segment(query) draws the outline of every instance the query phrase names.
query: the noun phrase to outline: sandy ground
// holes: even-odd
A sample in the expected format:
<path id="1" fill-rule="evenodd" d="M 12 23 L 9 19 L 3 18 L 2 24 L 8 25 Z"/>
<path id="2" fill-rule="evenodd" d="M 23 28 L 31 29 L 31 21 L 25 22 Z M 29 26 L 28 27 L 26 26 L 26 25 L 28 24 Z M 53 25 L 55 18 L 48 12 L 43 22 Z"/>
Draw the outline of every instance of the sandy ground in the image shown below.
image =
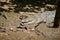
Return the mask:
<path id="1" fill-rule="evenodd" d="M 60 40 L 60 27 L 58 28 L 50 28 L 46 27 L 45 23 L 43 23 L 39 24 L 35 30 L 31 30 L 31 31 L 25 29 L 21 29 L 17 30 L 15 29 L 17 28 L 13 27 L 16 23 L 16 25 L 21 21 L 17 18 L 20 17 L 16 15 L 18 14 L 14 14 L 10 13 L 11 14 L 7 13 L 6 17 L 7 15 L 7 21 L 4 17 L 0 16 L 0 24 L 3 23 L 4 25 L 2 26 L 5 26 L 7 30 L 6 30 L 6 32 L 0 32 L 0 40 Z M 14 32 L 13 30 L 8 30 L 9 29 L 11 28 L 12 27 L 14 28 Z M 19 20 L 19 21 L 18 22 L 18 20 Z"/>

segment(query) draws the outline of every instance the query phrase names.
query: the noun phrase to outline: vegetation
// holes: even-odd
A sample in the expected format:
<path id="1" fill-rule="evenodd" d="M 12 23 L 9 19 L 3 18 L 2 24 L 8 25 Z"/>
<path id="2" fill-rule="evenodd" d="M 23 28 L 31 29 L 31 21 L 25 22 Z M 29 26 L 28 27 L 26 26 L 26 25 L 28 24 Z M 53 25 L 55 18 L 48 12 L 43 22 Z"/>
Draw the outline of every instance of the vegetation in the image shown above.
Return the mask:
<path id="1" fill-rule="evenodd" d="M 36 10 L 34 9 L 39 10 L 39 8 L 47 6 L 45 5 L 48 4 L 56 5 L 57 4 L 57 0 L 8 0 L 3 2 L 2 0 L 0 3 L 0 12 L 5 11 L 9 12 L 13 10 L 13 11 L 18 13 L 20 11 L 32 11 Z M 38 8 L 35 8 L 36 5 Z M 26 9 L 26 7 L 27 7 L 27 8 Z M 50 7 L 50 9 L 51 9 L 51 8 Z"/>

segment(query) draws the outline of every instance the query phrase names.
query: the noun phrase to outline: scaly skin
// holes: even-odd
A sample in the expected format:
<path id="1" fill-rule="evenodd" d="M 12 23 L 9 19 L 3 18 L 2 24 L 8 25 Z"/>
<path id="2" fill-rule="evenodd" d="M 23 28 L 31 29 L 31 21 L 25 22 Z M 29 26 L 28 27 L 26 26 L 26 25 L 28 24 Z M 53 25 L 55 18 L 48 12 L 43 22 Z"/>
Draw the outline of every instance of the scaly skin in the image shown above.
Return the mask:
<path id="1" fill-rule="evenodd" d="M 32 16 L 28 16 L 28 18 L 22 20 L 22 22 L 29 25 L 30 23 L 30 25 L 35 24 L 37 24 L 42 22 L 46 22 L 46 25 L 48 25 L 54 21 L 55 14 L 55 10 L 53 11 L 44 11 L 46 12 L 36 14 Z M 37 25 L 33 25 L 35 26 Z"/>

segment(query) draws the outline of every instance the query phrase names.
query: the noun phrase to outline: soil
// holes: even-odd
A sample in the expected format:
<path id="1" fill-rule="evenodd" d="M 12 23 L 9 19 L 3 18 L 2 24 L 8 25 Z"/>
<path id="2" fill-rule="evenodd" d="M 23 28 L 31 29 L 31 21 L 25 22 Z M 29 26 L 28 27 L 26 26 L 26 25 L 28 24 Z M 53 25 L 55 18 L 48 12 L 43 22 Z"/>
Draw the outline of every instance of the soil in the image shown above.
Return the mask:
<path id="1" fill-rule="evenodd" d="M 34 29 L 36 30 L 31 30 L 23 28 L 22 29 L 20 28 L 15 28 L 19 26 L 19 23 L 21 23 L 21 19 L 18 18 L 22 15 L 20 14 L 18 14 L 13 12 L 7 13 L 9 12 L 3 12 L 2 14 L 5 15 L 7 19 L 5 19 L 1 14 L 0 18 L 0 25 L 2 28 L 0 30 L 0 40 L 60 40 L 60 26 L 57 28 L 51 28 L 47 27 L 45 23 L 41 23 Z M 26 13 L 27 16 L 28 11 L 27 13 L 25 12 L 20 12 L 22 13 Z M 32 13 L 34 14 L 33 11 Z M 31 27 L 30 24 L 29 26 Z M 30 12 L 29 13 L 30 15 Z M 4 28 L 5 28 L 5 29 L 4 30 Z"/>

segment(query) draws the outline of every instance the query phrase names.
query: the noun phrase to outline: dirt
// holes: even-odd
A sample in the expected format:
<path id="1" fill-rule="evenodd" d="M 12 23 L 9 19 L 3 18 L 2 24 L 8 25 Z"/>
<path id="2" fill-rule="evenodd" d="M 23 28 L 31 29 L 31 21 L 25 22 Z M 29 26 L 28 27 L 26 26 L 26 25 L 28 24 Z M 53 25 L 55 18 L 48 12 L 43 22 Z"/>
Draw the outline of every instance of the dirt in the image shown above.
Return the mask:
<path id="1" fill-rule="evenodd" d="M 13 12 L 7 13 L 9 12 L 3 12 L 2 14 L 6 16 L 7 19 L 5 19 L 1 14 L 0 19 L 0 26 L 3 27 L 1 30 L 0 33 L 0 40 L 60 40 L 60 27 L 58 28 L 48 28 L 45 23 L 42 23 L 38 25 L 35 29 L 35 30 L 24 29 L 23 27 L 23 29 L 19 28 L 17 28 L 20 24 L 21 23 L 21 19 L 19 19 L 21 15 L 22 14 L 18 14 Z M 27 13 L 24 15 L 27 15 L 28 11 Z M 6 29 L 2 30 L 4 28 Z M 25 12 L 20 12 L 23 13 Z M 31 27 L 30 24 L 29 26 Z M 29 13 L 30 15 L 30 12 Z M 33 12 L 33 14 L 34 14 L 34 13 Z"/>

